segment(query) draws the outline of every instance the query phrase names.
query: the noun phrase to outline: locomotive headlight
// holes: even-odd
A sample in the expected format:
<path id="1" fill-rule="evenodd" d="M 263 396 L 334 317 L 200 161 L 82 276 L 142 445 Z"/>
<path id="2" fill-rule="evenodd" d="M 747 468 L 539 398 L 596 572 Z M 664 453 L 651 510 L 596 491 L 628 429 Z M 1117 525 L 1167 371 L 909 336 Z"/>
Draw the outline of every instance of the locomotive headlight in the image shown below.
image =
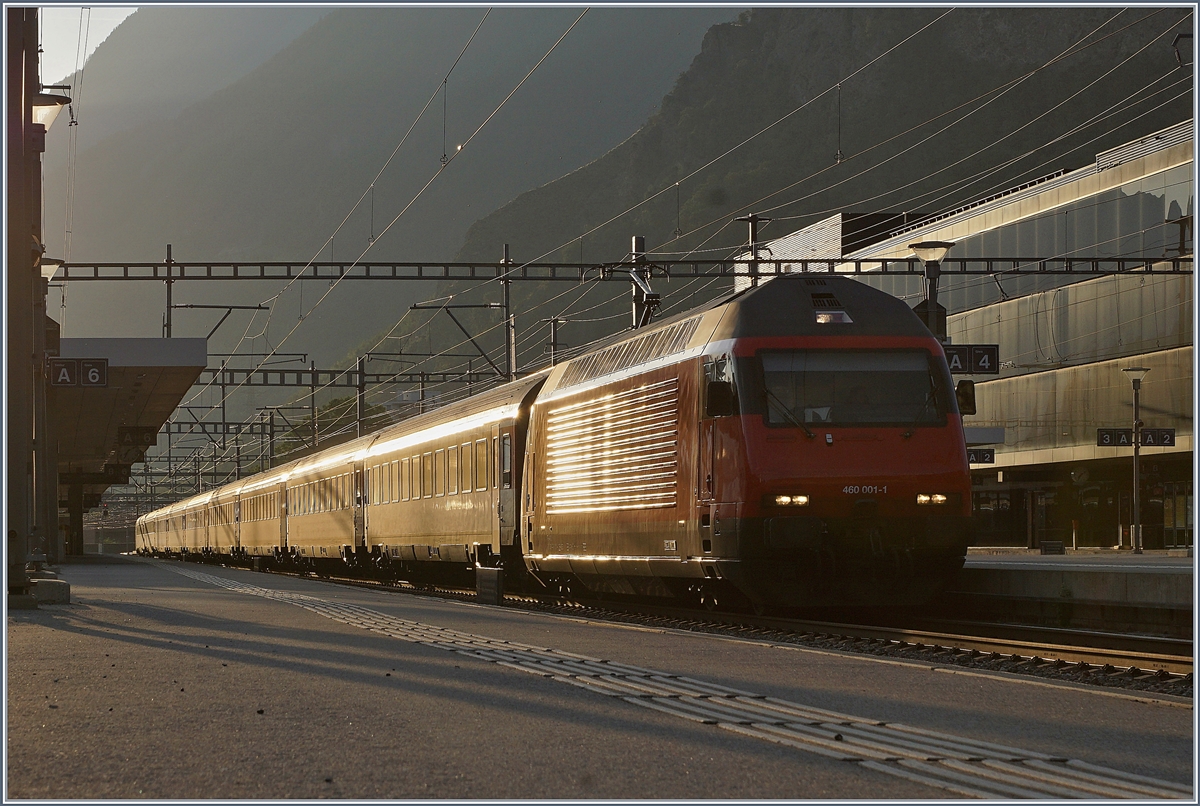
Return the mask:
<path id="1" fill-rule="evenodd" d="M 940 505 L 948 502 L 948 496 L 941 494 L 916 494 L 916 503 L 919 505 Z"/>
<path id="2" fill-rule="evenodd" d="M 771 502 L 778 506 L 807 506 L 810 498 L 806 495 L 776 495 L 771 498 Z"/>

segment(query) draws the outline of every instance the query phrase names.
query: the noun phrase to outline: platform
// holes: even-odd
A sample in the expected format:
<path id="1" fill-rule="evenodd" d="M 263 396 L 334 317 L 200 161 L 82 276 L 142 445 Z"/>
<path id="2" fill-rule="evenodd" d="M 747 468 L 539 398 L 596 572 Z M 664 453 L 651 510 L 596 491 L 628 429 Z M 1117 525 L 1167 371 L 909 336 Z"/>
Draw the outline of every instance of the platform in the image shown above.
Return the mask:
<path id="1" fill-rule="evenodd" d="M 1158 552 L 1137 555 L 1127 551 L 1068 551 L 1063 555 L 1046 555 L 1018 550 L 972 549 L 961 573 L 942 603 L 964 617 L 1092 629 L 1125 630 L 1191 638 L 1194 601 L 1194 558 Z"/>
<path id="2" fill-rule="evenodd" d="M 1089 780 L 1109 794 L 1149 787 L 1161 797 L 1190 798 L 1193 771 L 1191 702 L 903 661 L 536 613 L 196 564 L 127 559 L 61 566 L 73 603 L 8 614 L 8 798 L 336 798 L 931 799 L 976 795 L 1048 797 L 1071 781 Z M 1037 772 L 1036 792 L 1014 785 L 1011 770 Z M 993 779 L 977 759 L 1004 757 L 1009 767 Z"/>

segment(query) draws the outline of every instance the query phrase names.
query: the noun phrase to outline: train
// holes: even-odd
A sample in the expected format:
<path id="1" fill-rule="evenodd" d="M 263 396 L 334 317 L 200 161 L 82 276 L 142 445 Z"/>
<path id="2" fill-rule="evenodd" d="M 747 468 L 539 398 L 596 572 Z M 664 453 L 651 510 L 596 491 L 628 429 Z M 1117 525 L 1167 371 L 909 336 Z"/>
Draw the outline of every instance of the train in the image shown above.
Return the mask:
<path id="1" fill-rule="evenodd" d="M 969 380 L 954 386 L 942 345 L 904 302 L 854 279 L 830 273 L 795 273 L 724 295 L 694 310 L 609 337 L 567 361 L 359 438 L 166 506 L 137 519 L 138 553 L 334 574 L 344 572 L 425 583 L 470 582 L 477 569 L 500 569 L 506 585 L 571 596 L 628 597 L 736 609 L 917 605 L 933 597 L 961 569 L 971 534 L 970 477 L 961 417 L 975 399 Z"/>

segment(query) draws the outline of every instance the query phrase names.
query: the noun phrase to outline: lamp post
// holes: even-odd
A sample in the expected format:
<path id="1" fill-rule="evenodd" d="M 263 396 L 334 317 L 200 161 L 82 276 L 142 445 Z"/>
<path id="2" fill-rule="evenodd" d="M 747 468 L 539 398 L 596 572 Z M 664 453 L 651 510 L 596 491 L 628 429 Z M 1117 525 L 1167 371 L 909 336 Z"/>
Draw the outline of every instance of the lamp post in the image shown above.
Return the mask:
<path id="1" fill-rule="evenodd" d="M 1140 515 L 1140 456 L 1141 430 L 1142 424 L 1140 418 L 1140 390 L 1142 380 L 1151 369 L 1144 367 L 1131 367 L 1122 370 L 1131 377 L 1133 388 L 1133 408 L 1134 412 L 1133 435 L 1133 487 L 1132 508 L 1131 541 L 1133 553 L 1140 555 L 1143 551 Z"/>
<path id="2" fill-rule="evenodd" d="M 941 341 L 946 341 L 944 308 L 938 305 L 938 287 L 940 275 L 940 263 L 956 242 L 928 241 L 910 244 L 909 247 L 924 265 L 925 275 L 924 287 L 925 299 L 916 306 L 916 310 L 932 333 Z"/>

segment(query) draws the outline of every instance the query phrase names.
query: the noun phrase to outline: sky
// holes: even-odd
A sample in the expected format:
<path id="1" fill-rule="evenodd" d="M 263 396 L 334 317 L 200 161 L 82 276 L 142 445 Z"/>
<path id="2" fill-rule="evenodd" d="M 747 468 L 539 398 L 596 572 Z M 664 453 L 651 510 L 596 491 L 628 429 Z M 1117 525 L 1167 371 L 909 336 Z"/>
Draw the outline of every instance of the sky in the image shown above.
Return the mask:
<path id="1" fill-rule="evenodd" d="M 78 62 L 82 63 L 108 36 L 120 23 L 137 9 L 132 7 L 41 7 L 39 15 L 42 48 L 41 79 L 44 84 L 51 84 L 60 81 L 74 71 Z"/>

